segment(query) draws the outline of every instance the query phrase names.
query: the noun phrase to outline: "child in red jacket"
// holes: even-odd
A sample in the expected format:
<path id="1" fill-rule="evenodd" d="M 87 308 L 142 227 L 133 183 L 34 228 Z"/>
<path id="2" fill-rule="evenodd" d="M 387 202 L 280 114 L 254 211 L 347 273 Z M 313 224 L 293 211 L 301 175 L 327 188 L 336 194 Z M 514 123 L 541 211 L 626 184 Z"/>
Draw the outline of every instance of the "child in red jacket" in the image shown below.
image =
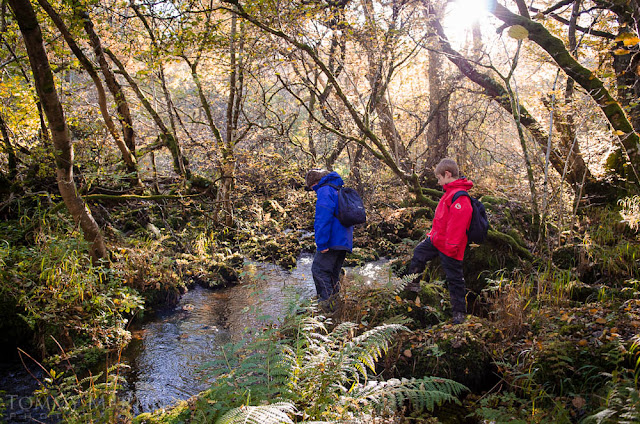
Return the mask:
<path id="1" fill-rule="evenodd" d="M 451 299 L 454 324 L 461 324 L 465 318 L 465 288 L 462 263 L 467 242 L 467 236 L 466 232 L 469 227 L 473 211 L 470 200 L 467 196 L 460 196 L 456 201 L 452 202 L 454 194 L 462 190 L 466 191 L 473 187 L 473 183 L 465 178 L 459 176 L 459 169 L 455 161 L 451 159 L 442 159 L 435 168 L 435 175 L 439 184 L 444 188 L 445 192 L 437 206 L 431 229 L 426 239 L 416 246 L 408 273 L 413 274 L 422 274 L 428 261 L 439 255 L 445 272 Z M 407 290 L 417 292 L 419 288 L 420 276 L 407 286 Z"/>

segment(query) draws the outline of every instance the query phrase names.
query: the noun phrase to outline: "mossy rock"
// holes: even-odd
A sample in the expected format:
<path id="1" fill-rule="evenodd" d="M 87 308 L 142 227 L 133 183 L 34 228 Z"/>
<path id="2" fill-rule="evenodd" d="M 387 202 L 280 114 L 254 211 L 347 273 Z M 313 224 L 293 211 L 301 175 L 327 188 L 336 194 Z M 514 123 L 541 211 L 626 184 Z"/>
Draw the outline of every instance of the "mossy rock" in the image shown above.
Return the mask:
<path id="1" fill-rule="evenodd" d="M 623 355 L 619 343 L 609 342 L 592 349 L 585 349 L 571 340 L 552 342 L 544 345 L 541 351 L 536 353 L 534 363 L 529 366 L 537 371 L 530 376 L 534 381 L 544 387 L 549 394 L 564 395 L 568 393 L 580 393 L 586 389 L 591 390 L 595 387 L 604 385 L 608 379 L 607 375 L 616 370 Z M 569 328 L 565 331 L 560 328 L 560 332 L 571 333 L 573 329 Z"/>
<path id="2" fill-rule="evenodd" d="M 574 301 L 585 303 L 589 300 L 596 300 L 600 291 L 600 286 L 595 286 L 589 285 L 577 280 L 573 280 L 565 288 L 569 298 Z"/>
<path id="3" fill-rule="evenodd" d="M 378 261 L 379 257 L 375 251 L 371 249 L 359 248 L 353 248 L 352 252 L 347 254 L 344 265 L 347 266 L 361 266 L 368 262 Z"/>
<path id="4" fill-rule="evenodd" d="M 551 256 L 553 264 L 557 266 L 562 269 L 568 269 L 575 268 L 578 264 L 580 254 L 585 252 L 584 246 L 571 244 L 567 245 L 561 246 L 553 250 Z"/>
<path id="5" fill-rule="evenodd" d="M 137 416 L 132 420 L 132 424 L 183 424 L 189 422 L 192 414 L 190 401 L 180 401 L 174 406 L 167 410 L 163 409 L 149 413 L 143 413 Z"/>
<path id="6" fill-rule="evenodd" d="M 509 200 L 507 199 L 489 195 L 483 195 L 479 200 L 486 206 L 484 207 L 493 206 L 491 207 L 500 206 L 507 206 L 509 202 Z"/>
<path id="7" fill-rule="evenodd" d="M 426 216 L 428 215 L 428 209 L 412 207 L 413 208 L 401 208 L 383 213 L 383 218 L 381 221 L 369 224 L 366 228 L 368 235 L 373 239 L 383 238 L 393 243 L 399 243 L 404 239 L 419 239 L 424 235 L 425 231 L 429 226 Z"/>
<path id="8" fill-rule="evenodd" d="M 295 267 L 298 258 L 302 250 L 301 244 L 296 233 L 292 232 L 286 234 L 282 234 L 275 236 L 262 236 L 245 242 L 243 248 L 251 258 L 260 261 L 274 263 L 285 268 L 291 268 Z"/>
<path id="9" fill-rule="evenodd" d="M 440 307 L 449 297 L 448 291 L 441 284 L 437 284 L 432 282 L 422 282 L 420 286 L 420 290 L 418 295 L 420 299 L 421 304 L 436 307 Z"/>
<path id="10" fill-rule="evenodd" d="M 211 288 L 216 287 L 225 287 L 238 282 L 239 280 L 239 275 L 244 265 L 244 258 L 239 254 L 235 253 L 227 256 L 221 255 L 215 255 L 208 267 L 206 276 L 200 276 L 200 284 Z"/>
<path id="11" fill-rule="evenodd" d="M 521 266 L 522 260 L 519 255 L 508 246 L 489 239 L 481 245 L 467 247 L 463 263 L 465 282 L 466 287 L 474 293 L 479 294 L 486 286 L 486 279 L 493 276 L 496 271 L 503 270 L 512 270 Z"/>
<path id="12" fill-rule="evenodd" d="M 519 202 L 491 196 L 483 196 L 481 200 L 485 206 L 491 229 L 510 235 L 517 243 L 524 247 L 527 247 L 526 239 L 530 239 L 536 234 L 533 234 L 532 217 L 528 207 Z"/>
<path id="13" fill-rule="evenodd" d="M 193 175 L 189 181 L 188 189 L 188 193 L 198 192 L 202 190 L 206 190 L 212 188 L 216 189 L 213 181 L 203 176 L 197 175 Z"/>
<path id="14" fill-rule="evenodd" d="M 415 346 L 405 345 L 401 348 L 401 352 L 411 351 L 410 358 L 405 354 L 401 355 L 399 360 L 395 362 L 396 373 L 397 377 L 418 378 L 425 376 L 431 376 L 447 378 L 458 382 L 469 388 L 472 392 L 477 393 L 488 390 L 497 382 L 493 360 L 483 340 L 477 338 L 465 329 L 466 324 L 453 326 L 448 330 L 438 331 L 437 337 L 427 337 L 430 342 Z"/>

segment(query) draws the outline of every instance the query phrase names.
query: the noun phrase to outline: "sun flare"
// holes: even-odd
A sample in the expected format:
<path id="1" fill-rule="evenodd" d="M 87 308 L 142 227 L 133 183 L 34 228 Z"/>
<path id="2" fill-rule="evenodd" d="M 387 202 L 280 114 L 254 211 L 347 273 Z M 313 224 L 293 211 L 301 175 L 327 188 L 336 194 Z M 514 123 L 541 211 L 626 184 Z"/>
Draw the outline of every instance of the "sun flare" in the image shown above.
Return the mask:
<path id="1" fill-rule="evenodd" d="M 488 10 L 488 0 L 456 0 L 449 3 L 447 7 L 444 22 L 447 34 L 453 38 L 460 40 L 465 38 L 472 28 L 475 23 L 480 23 L 487 18 Z"/>

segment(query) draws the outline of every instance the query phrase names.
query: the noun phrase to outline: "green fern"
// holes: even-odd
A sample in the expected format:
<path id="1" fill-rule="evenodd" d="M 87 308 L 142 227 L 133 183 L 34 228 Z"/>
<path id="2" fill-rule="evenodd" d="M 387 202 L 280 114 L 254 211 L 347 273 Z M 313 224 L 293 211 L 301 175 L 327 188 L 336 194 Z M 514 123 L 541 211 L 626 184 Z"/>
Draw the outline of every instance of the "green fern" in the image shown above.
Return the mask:
<path id="1" fill-rule="evenodd" d="M 394 379 L 383 382 L 373 382 L 355 391 L 352 396 L 359 404 L 372 403 L 378 406 L 383 406 L 393 412 L 401 409 L 407 402 L 417 411 L 427 410 L 432 411 L 435 407 L 447 402 L 461 403 L 456 397 L 466 390 L 465 386 L 453 381 L 434 377 L 428 377 L 420 379 Z"/>
<path id="2" fill-rule="evenodd" d="M 217 383 L 208 391 L 207 422 L 241 422 L 282 423 L 295 416 L 295 422 L 314 420 L 338 421 L 357 418 L 371 413 L 396 411 L 406 404 L 410 404 L 417 410 L 430 410 L 444 402 L 457 401 L 456 396 L 466 389 L 462 385 L 445 379 L 428 378 L 417 380 L 391 380 L 387 382 L 372 381 L 377 361 L 385 354 L 397 335 L 409 330 L 401 324 L 385 324 L 361 333 L 360 326 L 350 322 L 341 323 L 330 332 L 327 327 L 328 320 L 320 316 L 298 316 L 287 318 L 281 328 L 267 331 L 250 342 L 227 346 L 218 360 L 210 364 Z"/>
<path id="3" fill-rule="evenodd" d="M 623 378 L 617 377 L 613 382 L 607 400 L 606 408 L 599 412 L 586 418 L 583 423 L 595 423 L 599 424 L 606 423 L 615 423 L 630 424 L 640 422 L 640 394 L 633 378 Z"/>
<path id="4" fill-rule="evenodd" d="M 388 290 L 390 290 L 390 294 L 394 297 L 401 294 L 409 283 L 419 276 L 419 274 L 408 274 L 399 278 L 395 276 L 391 276 L 388 286 Z"/>
<path id="5" fill-rule="evenodd" d="M 293 414 L 296 409 L 293 404 L 286 402 L 280 402 L 269 405 L 257 406 L 244 406 L 231 410 L 218 420 L 215 424 L 268 424 L 266 423 L 278 424 L 282 423 L 287 424 L 292 424 L 295 422 L 290 419 L 288 414 Z"/>

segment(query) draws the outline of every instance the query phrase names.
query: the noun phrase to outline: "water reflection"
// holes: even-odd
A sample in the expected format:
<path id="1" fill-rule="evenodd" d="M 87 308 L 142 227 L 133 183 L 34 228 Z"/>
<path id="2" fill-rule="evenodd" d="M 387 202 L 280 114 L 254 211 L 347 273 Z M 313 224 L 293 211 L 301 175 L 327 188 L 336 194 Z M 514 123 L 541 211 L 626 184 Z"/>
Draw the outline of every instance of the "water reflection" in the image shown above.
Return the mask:
<path id="1" fill-rule="evenodd" d="M 300 257 L 294 270 L 286 271 L 275 265 L 251 262 L 246 263 L 242 277 L 242 284 L 221 290 L 213 291 L 198 287 L 186 293 L 174 310 L 161 314 L 152 322 L 133 332 L 133 340 L 124 354 L 124 361 L 131 366 L 131 372 L 126 376 L 129 385 L 124 395 L 133 403 L 135 414 L 166 407 L 181 399 L 185 399 L 203 390 L 210 384 L 204 372 L 198 372 L 199 366 L 215 357 L 217 347 L 230 341 L 238 341 L 246 337 L 248 331 L 261 328 L 266 322 L 276 322 L 283 317 L 290 302 L 311 298 L 316 295 L 311 273 L 312 255 L 306 254 Z M 367 284 L 378 281 L 385 283 L 388 279 L 387 261 L 381 260 L 362 267 L 347 269 L 348 274 L 357 275 Z"/>

